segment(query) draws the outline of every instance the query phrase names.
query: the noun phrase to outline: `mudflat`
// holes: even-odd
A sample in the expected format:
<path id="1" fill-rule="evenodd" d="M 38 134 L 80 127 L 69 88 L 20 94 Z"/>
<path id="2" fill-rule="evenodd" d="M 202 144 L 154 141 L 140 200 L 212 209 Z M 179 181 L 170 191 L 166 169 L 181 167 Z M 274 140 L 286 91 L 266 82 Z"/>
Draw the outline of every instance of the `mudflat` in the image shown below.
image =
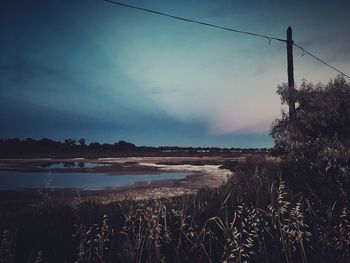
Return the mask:
<path id="1" fill-rule="evenodd" d="M 80 158 L 59 159 L 43 158 L 21 159 L 0 159 L 0 171 L 44 172 L 47 172 L 50 164 L 54 163 L 77 164 L 81 163 L 104 164 L 103 166 L 87 167 L 76 165 L 68 168 L 49 168 L 53 172 L 65 173 L 69 172 L 104 173 L 112 176 L 116 176 L 128 174 L 154 174 L 168 172 L 174 172 L 185 173 L 187 176 L 183 179 L 174 179 L 158 180 L 143 182 L 139 182 L 132 185 L 101 190 L 61 189 L 50 188 L 36 189 L 6 190 L 0 191 L 0 202 L 2 205 L 17 202 L 25 203 L 30 202 L 36 203 L 48 199 L 63 202 L 76 203 L 89 200 L 107 203 L 113 201 L 119 201 L 125 199 L 130 199 L 139 200 L 149 198 L 173 197 L 174 196 L 193 193 L 203 187 L 217 187 L 224 182 L 231 173 L 230 171 L 221 167 L 225 162 L 234 161 L 242 162 L 246 156 L 233 157 L 209 156 L 207 157 L 137 157 L 103 158 L 90 159 Z"/>

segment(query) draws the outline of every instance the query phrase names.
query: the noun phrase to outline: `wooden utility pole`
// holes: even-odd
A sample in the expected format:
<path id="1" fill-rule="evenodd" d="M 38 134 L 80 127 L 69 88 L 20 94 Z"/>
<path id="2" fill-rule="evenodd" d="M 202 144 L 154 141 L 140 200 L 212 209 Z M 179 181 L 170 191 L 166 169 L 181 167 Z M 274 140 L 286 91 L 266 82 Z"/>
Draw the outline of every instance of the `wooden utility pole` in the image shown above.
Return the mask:
<path id="1" fill-rule="evenodd" d="M 292 120 L 295 118 L 295 112 L 294 83 L 294 78 L 293 57 L 293 47 L 292 28 L 289 26 L 287 30 L 287 60 L 288 80 L 288 89 L 289 115 L 289 119 Z"/>

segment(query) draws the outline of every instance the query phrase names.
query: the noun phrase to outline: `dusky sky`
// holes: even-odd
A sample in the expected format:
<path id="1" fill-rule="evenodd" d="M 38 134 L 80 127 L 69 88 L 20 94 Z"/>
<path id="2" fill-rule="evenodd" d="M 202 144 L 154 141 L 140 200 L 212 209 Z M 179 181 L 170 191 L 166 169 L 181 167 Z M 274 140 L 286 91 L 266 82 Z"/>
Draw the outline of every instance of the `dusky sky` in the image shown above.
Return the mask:
<path id="1" fill-rule="evenodd" d="M 59 140 L 66 138 L 85 138 L 89 141 L 111 142 L 125 140 L 141 145 L 215 146 L 224 147 L 272 147 L 269 128 L 274 119 L 279 117 L 282 107 L 276 92 L 277 85 L 287 81 L 286 48 L 284 43 L 253 37 L 192 24 L 121 7 L 101 0 L 49 1 L 2 0 L 0 11 L 0 118 L 1 124 L 0 137 L 38 138 L 47 137 Z M 227 27 L 259 33 L 285 39 L 287 26 L 292 26 L 296 42 L 346 73 L 350 73 L 350 34 L 349 1 L 303 1 L 299 0 L 289 1 L 262 0 L 250 1 L 193 1 L 136 0 L 122 2 Z M 298 86 L 303 79 L 314 82 L 327 82 L 338 74 L 309 56 L 303 56 L 300 50 L 294 49 L 295 82 Z"/>

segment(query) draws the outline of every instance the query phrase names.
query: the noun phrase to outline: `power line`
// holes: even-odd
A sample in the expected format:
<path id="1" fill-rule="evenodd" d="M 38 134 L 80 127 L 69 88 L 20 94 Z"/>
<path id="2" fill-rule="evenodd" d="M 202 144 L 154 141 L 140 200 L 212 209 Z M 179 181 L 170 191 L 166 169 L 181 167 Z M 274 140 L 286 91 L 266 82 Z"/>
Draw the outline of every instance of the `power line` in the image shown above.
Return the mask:
<path id="1" fill-rule="evenodd" d="M 345 76 L 350 79 L 350 76 L 339 70 L 323 60 L 319 58 L 313 54 L 308 51 L 304 48 L 299 45 L 295 43 L 293 43 L 297 48 L 301 49 L 303 53 L 302 52 L 302 56 L 307 55 L 311 56 L 312 57 L 318 61 L 331 68 L 342 75 L 343 76 Z"/>
<path id="2" fill-rule="evenodd" d="M 103 1 L 107 2 L 125 7 L 138 10 L 155 14 L 167 17 L 174 19 L 206 26 L 223 30 L 254 36 L 259 37 L 266 39 L 271 43 L 272 40 L 274 40 L 287 43 L 287 40 L 260 34 L 258 33 L 251 32 L 225 27 L 213 24 L 195 20 L 185 18 L 153 10 L 135 6 L 111 0 L 105 0 Z M 302 50 L 304 56 L 305 54 L 309 55 L 318 61 L 329 67 L 344 76 L 350 79 L 350 76 L 339 70 L 328 63 L 319 58 L 302 47 L 293 42 L 293 45 Z"/>
<path id="3" fill-rule="evenodd" d="M 104 0 L 104 1 L 121 6 L 139 10 L 171 18 L 183 21 L 189 22 L 206 26 L 224 30 L 243 34 L 259 37 L 266 39 L 270 42 L 269 43 L 273 40 L 284 42 L 286 42 L 286 40 L 278 38 L 251 32 L 234 29 L 221 26 L 204 22 L 185 18 L 153 10 L 135 6 L 130 5 L 111 0 Z"/>

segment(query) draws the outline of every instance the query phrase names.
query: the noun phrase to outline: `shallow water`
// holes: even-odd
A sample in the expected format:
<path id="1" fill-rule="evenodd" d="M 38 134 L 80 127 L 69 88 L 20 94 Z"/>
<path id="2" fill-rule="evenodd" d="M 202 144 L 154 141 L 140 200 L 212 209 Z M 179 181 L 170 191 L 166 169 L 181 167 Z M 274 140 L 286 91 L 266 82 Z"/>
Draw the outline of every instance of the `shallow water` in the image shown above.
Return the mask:
<path id="1" fill-rule="evenodd" d="M 111 166 L 111 164 L 100 163 L 90 162 L 57 162 L 53 163 L 46 163 L 38 165 L 36 166 L 38 167 L 50 169 L 62 169 L 81 168 L 91 168 L 102 167 Z"/>
<path id="2" fill-rule="evenodd" d="M 122 175 L 112 175 L 100 173 L 90 173 L 72 172 L 62 173 L 46 172 L 48 173 L 32 172 L 6 171 L 0 171 L 0 190 L 30 189 L 43 188 L 58 188 L 62 189 L 67 188 L 72 188 L 86 190 L 100 190 L 132 185 L 138 182 L 146 182 L 150 183 L 152 181 L 170 179 L 182 179 L 186 177 L 186 174 L 182 173 L 171 173 L 149 174 L 144 174 L 130 175 L 126 174 Z"/>

